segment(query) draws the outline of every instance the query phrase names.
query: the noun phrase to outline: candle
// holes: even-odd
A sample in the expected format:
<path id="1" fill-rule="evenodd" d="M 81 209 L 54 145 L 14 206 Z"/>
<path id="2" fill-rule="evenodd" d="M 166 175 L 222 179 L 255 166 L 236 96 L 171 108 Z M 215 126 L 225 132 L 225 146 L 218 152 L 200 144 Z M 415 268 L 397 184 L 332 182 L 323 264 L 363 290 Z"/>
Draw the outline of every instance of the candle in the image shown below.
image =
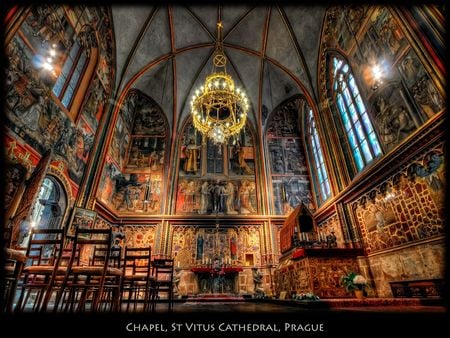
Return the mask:
<path id="1" fill-rule="evenodd" d="M 306 241 L 309 241 L 308 234 L 309 233 L 304 234 L 306 235 Z"/>
<path id="2" fill-rule="evenodd" d="M 180 262 L 178 260 L 177 265 L 178 269 L 180 266 Z"/>

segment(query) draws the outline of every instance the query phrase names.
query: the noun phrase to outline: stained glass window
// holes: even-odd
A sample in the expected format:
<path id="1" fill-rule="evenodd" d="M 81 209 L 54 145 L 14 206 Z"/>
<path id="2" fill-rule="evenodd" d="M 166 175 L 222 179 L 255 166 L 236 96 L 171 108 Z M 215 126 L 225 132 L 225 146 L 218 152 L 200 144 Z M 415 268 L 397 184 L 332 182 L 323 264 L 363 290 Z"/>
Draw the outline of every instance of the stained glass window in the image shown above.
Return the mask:
<path id="1" fill-rule="evenodd" d="M 325 201 L 331 196 L 331 192 L 329 180 L 326 168 L 324 162 L 324 158 L 316 127 L 314 117 L 311 108 L 308 113 L 307 124 L 307 130 L 309 138 L 309 142 L 312 154 L 316 176 L 317 183 L 318 183 L 319 197 L 321 204 Z"/>
<path id="2" fill-rule="evenodd" d="M 70 52 L 58 77 L 58 78 L 53 87 L 53 93 L 60 99 L 62 104 L 67 108 L 69 107 L 80 80 L 88 60 L 85 50 L 80 45 L 76 40 L 71 48 Z"/>
<path id="3" fill-rule="evenodd" d="M 337 107 L 339 111 L 342 121 L 358 171 L 362 169 L 375 158 L 381 154 L 381 148 L 365 106 L 363 102 L 357 85 L 348 65 L 341 59 L 337 57 L 333 57 L 332 62 L 333 69 L 332 73 L 334 78 L 333 88 L 335 93 Z"/>

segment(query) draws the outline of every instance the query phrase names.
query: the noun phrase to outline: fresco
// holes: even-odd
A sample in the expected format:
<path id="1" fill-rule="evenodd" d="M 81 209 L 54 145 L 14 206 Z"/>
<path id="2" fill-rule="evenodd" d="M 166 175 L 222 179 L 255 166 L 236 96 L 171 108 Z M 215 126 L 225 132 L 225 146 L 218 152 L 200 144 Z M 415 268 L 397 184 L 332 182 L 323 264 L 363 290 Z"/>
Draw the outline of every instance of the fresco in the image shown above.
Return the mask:
<path id="1" fill-rule="evenodd" d="M 374 116 L 374 121 L 377 128 L 380 139 L 387 150 L 390 150 L 398 144 L 402 140 L 419 127 L 422 123 L 421 117 L 417 115 L 415 111 L 410 108 L 412 104 L 405 98 L 406 94 L 400 83 L 392 83 L 380 89 L 374 97 L 374 102 L 372 116 Z"/>
<path id="2" fill-rule="evenodd" d="M 56 160 L 63 162 L 68 169 L 68 176 L 75 185 L 80 184 L 89 157 L 98 123 L 103 111 L 103 103 L 106 97 L 106 91 L 96 78 L 103 72 L 97 69 L 92 85 L 88 90 L 85 105 L 81 107 L 80 113 L 67 111 L 53 95 L 52 90 L 60 70 L 57 66 L 64 63 L 66 53 L 72 46 L 74 39 L 87 48 L 96 44 L 96 40 L 85 30 L 75 33 L 66 16 L 72 14 L 72 9 L 66 6 L 31 6 L 29 14 L 6 48 L 6 52 L 9 65 L 6 78 L 6 127 L 19 139 L 42 155 L 49 147 L 54 149 Z M 54 58 L 55 70 L 51 72 L 42 71 L 42 62 L 51 47 L 55 48 L 56 54 Z M 98 9 L 88 9 L 79 19 L 86 24 L 96 25 L 86 13 L 94 14 Z M 97 27 L 106 38 L 111 33 L 108 22 L 104 22 L 101 27 Z M 97 46 L 100 51 L 109 46 L 108 39 L 104 39 Z M 110 75 L 110 61 L 105 66 L 104 70 Z M 94 93 L 98 93 L 99 97 L 95 97 Z M 92 27 L 89 33 L 94 33 Z"/>
<path id="3" fill-rule="evenodd" d="M 109 209 L 118 213 L 129 214 L 161 214 L 165 180 L 165 164 L 167 160 L 166 148 L 167 140 L 167 122 L 162 111 L 152 100 L 133 88 L 127 95 L 120 109 L 110 146 L 97 194 L 97 198 L 107 205 Z M 152 111 L 152 123 L 156 123 L 158 127 L 154 129 L 149 125 L 143 129 L 138 126 L 144 122 L 138 116 L 145 115 L 147 111 Z M 165 127 L 163 131 L 159 129 L 161 125 Z"/>
<path id="4" fill-rule="evenodd" d="M 201 134 L 195 130 L 191 122 L 187 122 L 181 135 L 179 174 L 178 185 L 176 191 L 176 203 L 175 208 L 177 214 L 198 214 L 202 215 L 217 214 L 237 215 L 256 214 L 258 207 L 255 178 L 255 154 L 253 137 L 248 127 L 235 137 L 227 145 L 215 145 L 208 139 L 203 142 Z"/>
<path id="5" fill-rule="evenodd" d="M 271 171 L 273 213 L 279 215 L 286 215 L 293 211 L 297 205 L 302 202 L 312 210 L 316 210 L 312 197 L 309 174 L 306 166 L 306 162 L 304 154 L 304 147 L 298 127 L 299 123 L 298 120 L 309 108 L 304 98 L 295 98 L 286 102 L 275 109 L 269 117 L 266 130 L 268 153 L 268 165 Z"/>

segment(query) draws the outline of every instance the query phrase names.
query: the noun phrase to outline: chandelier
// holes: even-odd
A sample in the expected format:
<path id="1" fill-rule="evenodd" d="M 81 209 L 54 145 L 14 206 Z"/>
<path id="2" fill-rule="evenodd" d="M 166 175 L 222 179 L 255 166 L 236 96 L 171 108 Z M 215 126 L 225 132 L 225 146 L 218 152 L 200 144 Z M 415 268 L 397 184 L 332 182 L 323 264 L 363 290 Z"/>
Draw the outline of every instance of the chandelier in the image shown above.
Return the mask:
<path id="1" fill-rule="evenodd" d="M 226 71 L 226 64 L 227 60 L 224 54 L 221 35 L 222 23 L 218 21 L 217 28 L 217 41 L 213 59 L 213 72 L 207 76 L 204 83 L 200 88 L 196 89 L 191 101 L 191 113 L 193 120 L 194 127 L 204 135 L 209 138 L 216 144 L 224 144 L 230 136 L 237 135 L 245 125 L 249 106 L 248 99 L 244 91 L 240 88 L 236 88 L 233 79 Z"/>

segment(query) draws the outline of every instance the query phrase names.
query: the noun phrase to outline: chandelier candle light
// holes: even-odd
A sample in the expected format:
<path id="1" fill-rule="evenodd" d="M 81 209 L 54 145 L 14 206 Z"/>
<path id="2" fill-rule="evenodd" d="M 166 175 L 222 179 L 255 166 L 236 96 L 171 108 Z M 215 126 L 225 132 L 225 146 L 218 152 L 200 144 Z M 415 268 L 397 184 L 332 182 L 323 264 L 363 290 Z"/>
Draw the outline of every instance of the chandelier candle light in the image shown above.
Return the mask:
<path id="1" fill-rule="evenodd" d="M 222 39 L 222 23 L 218 21 L 217 28 L 217 41 L 213 59 L 213 72 L 206 77 L 204 84 L 198 89 L 196 89 L 191 101 L 191 111 L 194 127 L 205 136 L 209 138 L 216 144 L 224 144 L 230 136 L 237 135 L 245 125 L 249 106 L 248 99 L 244 91 L 240 88 L 236 88 L 233 79 L 226 71 L 226 64 L 227 60 L 223 50 Z"/>

